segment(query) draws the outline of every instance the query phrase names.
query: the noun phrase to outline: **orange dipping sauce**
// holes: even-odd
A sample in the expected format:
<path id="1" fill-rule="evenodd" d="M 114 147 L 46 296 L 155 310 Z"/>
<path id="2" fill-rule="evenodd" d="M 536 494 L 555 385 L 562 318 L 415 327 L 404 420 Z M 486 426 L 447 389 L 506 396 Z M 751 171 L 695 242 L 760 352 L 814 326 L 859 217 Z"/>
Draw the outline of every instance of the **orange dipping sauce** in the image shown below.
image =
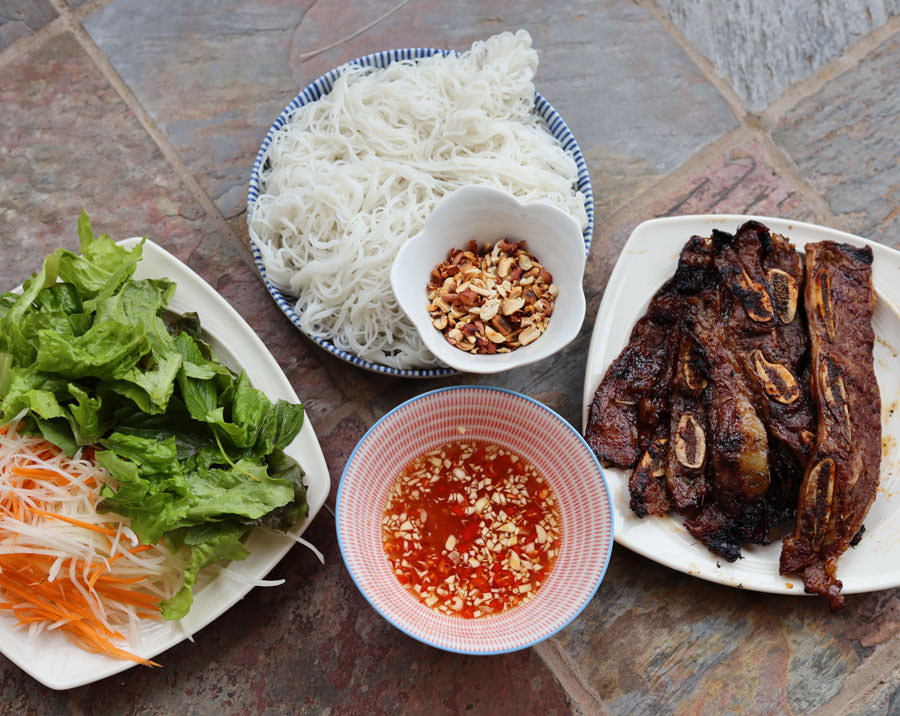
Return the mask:
<path id="1" fill-rule="evenodd" d="M 459 439 L 435 448 L 415 458 L 401 471 L 389 492 L 382 522 L 383 547 L 390 565 L 399 582 L 422 603 L 443 614 L 474 619 L 500 613 L 529 599 L 547 579 L 559 551 L 561 521 L 555 496 L 549 484 L 529 461 L 507 448 L 477 440 Z"/>

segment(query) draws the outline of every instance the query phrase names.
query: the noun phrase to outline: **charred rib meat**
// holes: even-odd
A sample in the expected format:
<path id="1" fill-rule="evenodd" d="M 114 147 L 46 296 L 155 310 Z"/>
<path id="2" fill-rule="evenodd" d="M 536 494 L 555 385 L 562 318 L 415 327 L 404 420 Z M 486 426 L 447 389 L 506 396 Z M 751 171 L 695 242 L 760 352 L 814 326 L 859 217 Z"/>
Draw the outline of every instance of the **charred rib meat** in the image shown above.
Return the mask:
<path id="1" fill-rule="evenodd" d="M 728 299 L 727 291 L 718 288 L 707 292 L 703 304 L 691 313 L 690 322 L 705 355 L 710 377 L 707 419 L 709 430 L 707 449 L 709 494 L 699 507 L 698 515 L 685 521 L 686 528 L 713 551 L 731 561 L 739 557 L 742 542 L 764 543 L 767 539 L 765 497 L 771 481 L 768 462 L 768 438 L 765 427 L 754 406 L 752 391 L 742 371 L 741 356 L 732 350 L 730 344 L 728 316 L 724 313 Z"/>
<path id="2" fill-rule="evenodd" d="M 871 251 L 825 242 L 808 246 L 805 260 L 787 239 L 750 220 L 733 235 L 714 230 L 709 238 L 692 237 L 683 248 L 675 274 L 655 295 L 645 316 L 637 322 L 628 344 L 608 370 L 594 396 L 585 437 L 604 463 L 633 469 L 629 480 L 630 506 L 639 517 L 673 510 L 685 516 L 685 528 L 714 552 L 732 561 L 739 557 L 742 543 L 768 543 L 771 526 L 796 518 L 795 533 L 784 541 L 780 571 L 802 575 L 807 590 L 825 595 L 835 608 L 843 604 L 835 569 L 837 559 L 858 535 L 876 490 L 880 463 L 880 406 L 873 366 Z"/>
<path id="3" fill-rule="evenodd" d="M 593 398 L 585 434 L 588 443 L 604 463 L 624 467 L 634 467 L 647 449 L 658 426 L 668 416 L 668 387 L 672 376 L 674 355 L 678 347 L 677 336 L 684 296 L 694 294 L 714 281 L 712 262 L 713 243 L 708 239 L 693 236 L 682 251 L 675 274 L 653 297 L 646 313 L 633 328 L 628 344 L 608 369 Z"/>
<path id="4" fill-rule="evenodd" d="M 802 575 L 806 590 L 826 596 L 833 609 L 843 606 L 842 584 L 835 574 L 837 560 L 856 537 L 877 491 L 881 454 L 880 398 L 872 357 L 874 338 L 871 322 L 875 299 L 871 278 L 872 251 L 826 241 L 806 246 L 806 310 L 811 340 L 811 380 L 818 421 L 815 445 L 802 481 L 795 532 L 784 540 L 780 565 L 782 573 Z"/>

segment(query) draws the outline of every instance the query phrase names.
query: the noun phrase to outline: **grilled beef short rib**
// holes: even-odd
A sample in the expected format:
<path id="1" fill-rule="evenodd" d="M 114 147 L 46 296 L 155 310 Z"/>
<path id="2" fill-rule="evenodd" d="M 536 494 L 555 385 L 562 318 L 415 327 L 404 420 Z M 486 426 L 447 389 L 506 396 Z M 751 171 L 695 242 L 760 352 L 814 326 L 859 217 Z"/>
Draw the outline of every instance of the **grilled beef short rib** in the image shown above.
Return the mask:
<path id="1" fill-rule="evenodd" d="M 871 252 L 828 242 L 808 246 L 805 258 L 785 238 L 750 220 L 733 235 L 715 229 L 709 237 L 692 236 L 684 246 L 675 273 L 653 297 L 645 315 L 637 323 L 625 348 L 609 367 L 594 395 L 584 436 L 603 463 L 633 470 L 629 479 L 630 506 L 639 517 L 673 510 L 683 515 L 686 529 L 715 553 L 731 561 L 739 557 L 743 543 L 768 543 L 771 527 L 797 518 L 794 533 L 784 541 L 780 571 L 803 576 L 807 591 L 824 594 L 835 608 L 843 604 L 835 569 L 836 560 L 858 534 L 877 487 L 880 455 L 880 409 L 873 367 Z"/>
<path id="2" fill-rule="evenodd" d="M 881 407 L 873 360 L 874 335 L 871 324 L 875 300 L 871 279 L 872 249 L 826 242 L 806 246 L 806 306 L 811 342 L 811 385 L 818 419 L 815 443 L 801 485 L 795 532 L 784 540 L 780 563 L 781 572 L 797 574 L 803 577 L 806 590 L 826 597 L 835 610 L 843 606 L 842 584 L 836 576 L 837 560 L 859 534 L 878 487 L 881 455 Z"/>

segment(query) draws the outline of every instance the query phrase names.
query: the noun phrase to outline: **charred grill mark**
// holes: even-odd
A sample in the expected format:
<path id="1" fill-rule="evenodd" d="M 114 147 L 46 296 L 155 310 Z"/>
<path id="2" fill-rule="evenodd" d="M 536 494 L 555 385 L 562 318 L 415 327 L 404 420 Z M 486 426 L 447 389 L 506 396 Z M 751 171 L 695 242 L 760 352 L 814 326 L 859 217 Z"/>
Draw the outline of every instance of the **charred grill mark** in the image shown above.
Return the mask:
<path id="1" fill-rule="evenodd" d="M 774 313 L 771 299 L 765 287 L 760 283 L 753 281 L 744 269 L 741 269 L 738 278 L 738 282 L 732 289 L 743 305 L 745 310 L 750 318 L 760 323 L 766 323 L 773 320 Z"/>

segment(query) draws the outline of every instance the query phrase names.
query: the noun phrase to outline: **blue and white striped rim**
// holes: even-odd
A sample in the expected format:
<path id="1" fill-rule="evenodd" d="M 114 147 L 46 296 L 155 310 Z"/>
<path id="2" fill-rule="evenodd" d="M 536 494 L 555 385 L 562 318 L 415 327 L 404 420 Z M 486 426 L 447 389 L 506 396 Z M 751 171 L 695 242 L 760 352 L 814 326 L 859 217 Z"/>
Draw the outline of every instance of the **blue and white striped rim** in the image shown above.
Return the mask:
<path id="1" fill-rule="evenodd" d="M 331 91 L 334 82 L 344 67 L 351 65 L 378 68 L 383 68 L 395 61 L 422 59 L 437 54 L 445 55 L 459 54 L 452 50 L 431 48 L 406 48 L 378 52 L 357 58 L 320 76 L 299 93 L 284 109 L 269 129 L 255 158 L 249 183 L 247 206 L 248 222 L 253 207 L 258 199 L 260 190 L 259 176 L 275 133 L 285 125 L 292 113 L 304 105 L 316 101 Z M 354 365 L 375 372 L 399 377 L 429 378 L 453 375 L 458 371 L 448 367 L 406 369 L 399 369 L 367 361 L 337 347 L 329 340 L 309 335 L 293 308 L 294 301 L 285 296 L 269 279 L 258 248 L 251 235 L 250 243 L 254 261 L 267 289 L 281 310 L 301 332 L 330 353 Z M 594 222 L 593 194 L 591 182 L 586 163 L 578 143 L 563 119 L 551 104 L 539 93 L 535 91 L 535 112 L 542 118 L 551 134 L 575 160 L 578 172 L 576 187 L 584 196 L 588 223 L 584 230 L 585 253 L 590 251 Z"/>

